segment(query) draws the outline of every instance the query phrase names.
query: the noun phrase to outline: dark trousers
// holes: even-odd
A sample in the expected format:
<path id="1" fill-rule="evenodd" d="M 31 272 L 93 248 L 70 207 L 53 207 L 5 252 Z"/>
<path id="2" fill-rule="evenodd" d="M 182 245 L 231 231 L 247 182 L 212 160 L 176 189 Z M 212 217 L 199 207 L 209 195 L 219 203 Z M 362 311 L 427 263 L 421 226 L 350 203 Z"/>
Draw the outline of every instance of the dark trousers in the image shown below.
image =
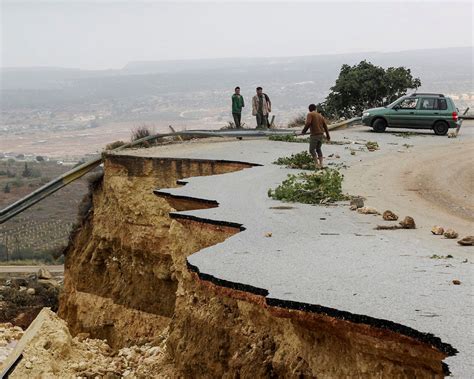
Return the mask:
<path id="1" fill-rule="evenodd" d="M 241 128 L 241 113 L 232 113 L 236 129 L 237 128 Z"/>
<path id="2" fill-rule="evenodd" d="M 267 116 L 263 115 L 263 113 L 257 113 L 256 118 L 257 124 L 257 128 L 267 128 Z"/>

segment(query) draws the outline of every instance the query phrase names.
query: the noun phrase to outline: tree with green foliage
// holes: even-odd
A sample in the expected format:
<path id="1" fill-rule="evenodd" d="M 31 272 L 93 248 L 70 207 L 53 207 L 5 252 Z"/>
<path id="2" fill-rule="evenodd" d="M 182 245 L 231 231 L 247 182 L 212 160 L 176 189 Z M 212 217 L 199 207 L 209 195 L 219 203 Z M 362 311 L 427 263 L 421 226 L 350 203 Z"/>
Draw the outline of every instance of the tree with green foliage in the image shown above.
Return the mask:
<path id="1" fill-rule="evenodd" d="M 404 67 L 390 67 L 386 69 L 382 68 L 364 60 L 357 65 L 351 66 L 344 64 L 341 68 L 339 76 L 324 102 L 317 104 L 317 110 L 327 118 L 332 119 L 337 119 L 342 117 L 349 118 L 360 116 L 364 109 L 383 106 L 406 94 L 407 89 L 416 89 L 421 86 L 421 82 L 419 78 L 413 78 L 411 70 Z"/>

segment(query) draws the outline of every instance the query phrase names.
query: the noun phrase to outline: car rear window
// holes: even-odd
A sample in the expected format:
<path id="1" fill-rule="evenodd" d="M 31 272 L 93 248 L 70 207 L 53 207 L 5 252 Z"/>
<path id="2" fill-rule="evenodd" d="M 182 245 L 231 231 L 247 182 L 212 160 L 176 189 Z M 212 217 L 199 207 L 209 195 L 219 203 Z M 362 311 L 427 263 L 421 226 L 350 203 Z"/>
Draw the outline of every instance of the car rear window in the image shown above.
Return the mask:
<path id="1" fill-rule="evenodd" d="M 439 98 L 441 99 L 437 99 L 437 109 L 442 110 L 447 110 L 447 103 L 446 99 L 445 99 Z"/>

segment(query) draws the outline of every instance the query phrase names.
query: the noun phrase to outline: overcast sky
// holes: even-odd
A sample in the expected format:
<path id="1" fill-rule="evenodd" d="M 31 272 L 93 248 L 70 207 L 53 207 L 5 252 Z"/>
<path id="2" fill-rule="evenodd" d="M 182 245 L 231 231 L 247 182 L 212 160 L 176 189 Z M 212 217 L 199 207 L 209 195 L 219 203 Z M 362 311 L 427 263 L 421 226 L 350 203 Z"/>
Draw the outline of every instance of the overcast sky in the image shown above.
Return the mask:
<path id="1" fill-rule="evenodd" d="M 36 66 L 75 67 L 89 69 L 121 68 L 130 61 L 234 57 L 293 56 L 369 51 L 394 51 L 427 48 L 464 46 L 473 46 L 472 28 L 473 4 L 468 2 L 313 2 L 211 2 L 111 1 L 107 0 L 85 1 L 29 1 L 1 0 L 2 32 L 1 67 Z"/>

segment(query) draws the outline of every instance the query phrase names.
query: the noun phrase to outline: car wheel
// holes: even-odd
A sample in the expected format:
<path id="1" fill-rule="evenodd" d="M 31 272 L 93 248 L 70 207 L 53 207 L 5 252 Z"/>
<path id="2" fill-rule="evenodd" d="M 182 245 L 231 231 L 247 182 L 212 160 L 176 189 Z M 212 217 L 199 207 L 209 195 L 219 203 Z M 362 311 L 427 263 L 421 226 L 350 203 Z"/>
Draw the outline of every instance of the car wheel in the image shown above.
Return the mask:
<path id="1" fill-rule="evenodd" d="M 384 132 L 387 126 L 387 124 L 385 120 L 381 118 L 377 118 L 373 123 L 372 126 L 375 132 L 380 132 L 378 133 Z"/>
<path id="2" fill-rule="evenodd" d="M 448 134 L 447 133 L 449 128 L 448 124 L 442 121 L 438 121 L 433 125 L 433 129 L 436 135 L 440 135 L 440 136 Z"/>

